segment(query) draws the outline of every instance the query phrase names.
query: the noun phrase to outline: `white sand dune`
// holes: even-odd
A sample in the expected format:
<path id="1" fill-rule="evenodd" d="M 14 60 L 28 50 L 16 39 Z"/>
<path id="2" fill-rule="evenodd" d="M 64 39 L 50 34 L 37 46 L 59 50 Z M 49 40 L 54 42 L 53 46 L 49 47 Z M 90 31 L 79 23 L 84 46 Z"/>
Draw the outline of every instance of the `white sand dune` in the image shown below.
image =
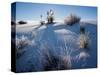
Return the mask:
<path id="1" fill-rule="evenodd" d="M 37 71 L 39 71 L 44 70 L 44 66 L 46 59 L 44 55 L 44 49 L 48 50 L 47 51 L 47 53 L 49 53 L 48 48 L 50 51 L 50 52 L 54 57 L 58 58 L 60 55 L 61 57 L 60 59 L 64 59 L 62 57 L 69 58 L 67 57 L 71 57 L 68 59 L 68 63 L 70 63 L 72 69 L 73 68 L 83 68 L 96 67 L 96 53 L 97 47 L 96 49 L 97 44 L 96 39 L 96 27 L 97 29 L 96 25 L 91 24 L 87 23 L 85 23 L 86 32 L 89 32 L 89 36 L 92 42 L 89 46 L 89 47 L 90 48 L 81 50 L 77 44 L 77 42 L 80 32 L 80 25 L 78 24 L 76 24 L 72 26 L 64 25 L 63 23 L 59 22 L 58 23 L 45 25 L 41 26 L 37 24 L 36 26 L 35 22 L 33 26 L 33 24 L 20 25 L 17 26 L 17 38 L 21 39 L 22 36 L 24 36 L 28 38 L 27 40 L 29 40 L 30 44 L 28 45 L 20 51 L 25 51 L 25 52 L 20 58 L 16 60 L 16 65 L 18 73 L 24 69 L 24 71 L 30 71 L 34 69 Z M 25 34 L 24 34 L 25 32 L 29 32 Z M 51 54 L 46 54 L 49 56 Z M 81 65 L 86 64 L 83 66 Z M 33 36 L 34 34 L 34 38 Z M 83 60 L 85 61 L 82 61 Z"/>

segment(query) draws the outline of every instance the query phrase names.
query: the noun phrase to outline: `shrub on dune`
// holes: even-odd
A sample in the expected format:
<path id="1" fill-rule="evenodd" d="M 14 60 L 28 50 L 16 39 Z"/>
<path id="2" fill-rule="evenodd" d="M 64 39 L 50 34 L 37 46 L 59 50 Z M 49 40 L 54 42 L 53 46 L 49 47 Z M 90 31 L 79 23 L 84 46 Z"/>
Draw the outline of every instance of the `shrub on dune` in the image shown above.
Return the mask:
<path id="1" fill-rule="evenodd" d="M 23 21 L 19 21 L 18 24 L 27 24 L 27 22 Z"/>
<path id="2" fill-rule="evenodd" d="M 71 59 L 67 56 L 58 57 L 51 55 L 49 56 L 45 56 L 46 60 L 47 61 L 45 65 L 44 70 L 59 70 L 70 69 L 71 67 L 69 62 L 70 60 Z"/>
<path id="3" fill-rule="evenodd" d="M 22 49 L 23 48 L 27 45 L 28 45 L 28 41 L 26 37 L 24 36 L 20 37 L 22 38 L 16 40 L 16 46 L 18 49 Z"/>
<path id="4" fill-rule="evenodd" d="M 29 43 L 29 40 L 24 36 L 20 37 L 22 38 L 16 38 L 16 55 L 18 59 L 24 52 L 23 48 L 24 49 Z"/>
<path id="5" fill-rule="evenodd" d="M 39 53 L 41 55 L 39 56 L 43 56 L 41 58 L 42 60 L 41 61 L 44 65 L 44 70 L 48 70 L 46 71 L 51 70 L 59 70 L 70 69 L 71 67 L 71 59 L 70 55 L 63 55 L 67 52 L 64 52 L 68 50 L 62 50 L 60 47 L 59 50 L 60 51 L 62 52 L 58 55 L 55 55 L 55 52 L 51 52 L 56 50 L 55 49 L 54 47 L 52 50 L 52 47 L 48 47 L 48 46 L 47 42 L 46 44 L 42 45 L 42 47 L 40 46 L 39 48 L 41 49 Z M 67 53 L 69 53 L 68 51 Z"/>
<path id="6" fill-rule="evenodd" d="M 79 47 L 82 48 L 88 48 L 88 47 L 90 43 L 90 39 L 88 35 L 89 34 L 84 33 L 86 34 L 80 34 L 79 39 Z"/>
<path id="7" fill-rule="evenodd" d="M 64 24 L 71 25 L 72 25 L 76 23 L 80 22 L 80 20 L 81 18 L 73 14 L 70 14 L 69 16 L 65 18 L 64 22 L 66 23 Z"/>

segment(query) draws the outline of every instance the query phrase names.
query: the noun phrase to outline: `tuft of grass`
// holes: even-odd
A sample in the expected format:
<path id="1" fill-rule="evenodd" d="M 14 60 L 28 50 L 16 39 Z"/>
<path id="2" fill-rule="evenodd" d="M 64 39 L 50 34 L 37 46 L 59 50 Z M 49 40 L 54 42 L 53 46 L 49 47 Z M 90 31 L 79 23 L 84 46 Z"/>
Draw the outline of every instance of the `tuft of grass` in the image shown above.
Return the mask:
<path id="1" fill-rule="evenodd" d="M 47 71 L 50 70 L 59 70 L 70 69 L 71 67 L 71 55 L 72 51 L 69 52 L 69 50 L 66 50 L 70 48 L 67 48 L 66 40 L 64 43 L 64 47 L 61 45 L 58 49 L 58 50 L 60 54 L 56 55 L 54 51 L 57 51 L 54 49 L 57 49 L 50 46 L 49 48 L 49 44 L 46 42 L 42 43 L 38 48 L 39 48 L 38 51 L 39 56 L 40 54 L 40 58 L 39 58 L 41 63 L 44 65 L 44 69 L 42 69 Z"/>
<path id="2" fill-rule="evenodd" d="M 27 39 L 28 38 L 23 35 L 21 38 L 16 38 L 16 55 L 18 59 L 21 55 L 24 55 L 22 54 L 26 51 L 22 50 L 28 45 L 29 45 L 29 40 Z"/>
<path id="3" fill-rule="evenodd" d="M 17 49 L 22 49 L 26 46 L 28 45 L 28 40 L 26 36 L 25 38 L 24 34 L 19 40 L 17 37 L 16 41 L 16 45 Z"/>
<path id="4" fill-rule="evenodd" d="M 90 43 L 90 41 L 89 34 L 85 33 L 84 34 L 80 34 L 79 39 L 79 47 L 82 48 L 88 48 Z"/>

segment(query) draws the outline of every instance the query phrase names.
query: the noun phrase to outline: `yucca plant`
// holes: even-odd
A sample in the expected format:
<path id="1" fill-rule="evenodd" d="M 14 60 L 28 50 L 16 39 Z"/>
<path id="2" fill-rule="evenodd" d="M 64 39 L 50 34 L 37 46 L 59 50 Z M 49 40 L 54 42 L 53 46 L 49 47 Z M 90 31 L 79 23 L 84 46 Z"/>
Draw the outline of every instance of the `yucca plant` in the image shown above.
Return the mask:
<path id="1" fill-rule="evenodd" d="M 80 48 L 88 48 L 90 41 L 89 35 L 85 33 L 86 34 L 80 34 L 79 39 L 79 44 L 80 42 L 79 46 L 80 44 Z"/>
<path id="2" fill-rule="evenodd" d="M 54 19 L 54 13 L 52 9 L 51 8 L 48 12 L 47 10 L 47 19 L 48 23 L 53 23 Z"/>

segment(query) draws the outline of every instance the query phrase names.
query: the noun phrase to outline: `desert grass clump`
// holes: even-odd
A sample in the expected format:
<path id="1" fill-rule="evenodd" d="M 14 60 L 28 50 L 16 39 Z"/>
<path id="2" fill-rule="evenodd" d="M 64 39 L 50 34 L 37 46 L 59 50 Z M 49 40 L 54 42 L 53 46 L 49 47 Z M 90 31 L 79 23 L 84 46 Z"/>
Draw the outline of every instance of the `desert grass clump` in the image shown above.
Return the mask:
<path id="1" fill-rule="evenodd" d="M 43 39 L 41 43 L 41 39 L 43 38 L 39 37 L 38 40 L 39 41 L 36 41 L 37 45 L 36 49 L 37 47 L 37 52 L 36 53 L 40 56 L 36 59 L 39 61 L 38 66 L 40 66 L 41 70 L 45 71 L 54 70 L 60 70 L 71 69 L 72 65 L 71 60 L 71 55 L 72 51 L 69 45 L 69 48 L 67 45 L 67 40 L 63 39 L 65 40 L 61 40 L 57 38 L 56 40 L 57 40 L 54 45 L 52 45 L 46 40 L 43 41 Z M 42 65 L 42 69 L 41 67 Z M 60 43 L 62 44 L 59 44 Z"/>
<path id="2" fill-rule="evenodd" d="M 24 50 L 23 50 L 29 43 L 28 39 L 24 36 L 20 37 L 22 38 L 16 38 L 16 55 L 18 59 L 24 52 Z"/>
<path id="3" fill-rule="evenodd" d="M 57 57 L 50 54 L 50 56 L 47 56 L 47 53 L 45 56 L 46 63 L 44 67 L 44 70 L 59 70 L 70 69 L 71 67 L 70 66 L 70 62 L 69 64 L 70 58 L 67 56 L 63 56 L 59 57 L 61 56 Z"/>
<path id="4" fill-rule="evenodd" d="M 65 44 L 63 48 L 62 44 L 58 49 L 58 50 L 59 51 L 57 55 L 56 52 L 53 52 L 57 50 L 55 49 L 57 48 L 49 47 L 48 43 L 44 43 L 46 44 L 42 44 L 42 47 L 40 46 L 41 51 L 39 52 L 41 56 L 42 61 L 41 59 L 41 61 L 44 65 L 44 70 L 48 71 L 49 70 L 59 70 L 70 69 L 71 67 L 71 58 L 70 54 L 71 56 L 71 50 L 70 52 L 66 49 L 68 49 L 66 45 Z"/>
<path id="5" fill-rule="evenodd" d="M 66 23 L 64 24 L 70 25 L 70 26 L 76 23 L 80 22 L 81 18 L 73 14 L 70 14 L 69 16 L 65 18 L 64 22 Z"/>
<path id="6" fill-rule="evenodd" d="M 28 39 L 24 36 L 22 36 L 22 37 L 18 39 L 17 37 L 16 41 L 16 45 L 17 49 L 22 49 L 26 46 L 28 45 Z"/>
<path id="7" fill-rule="evenodd" d="M 80 34 L 79 39 L 79 47 L 82 48 L 88 48 L 90 43 L 90 39 L 88 34 L 84 33 L 86 34 Z"/>
<path id="8" fill-rule="evenodd" d="M 90 40 L 88 32 L 86 32 L 85 23 L 83 22 L 81 23 L 80 24 L 80 29 L 79 42 L 80 48 L 88 48 L 90 43 Z"/>

